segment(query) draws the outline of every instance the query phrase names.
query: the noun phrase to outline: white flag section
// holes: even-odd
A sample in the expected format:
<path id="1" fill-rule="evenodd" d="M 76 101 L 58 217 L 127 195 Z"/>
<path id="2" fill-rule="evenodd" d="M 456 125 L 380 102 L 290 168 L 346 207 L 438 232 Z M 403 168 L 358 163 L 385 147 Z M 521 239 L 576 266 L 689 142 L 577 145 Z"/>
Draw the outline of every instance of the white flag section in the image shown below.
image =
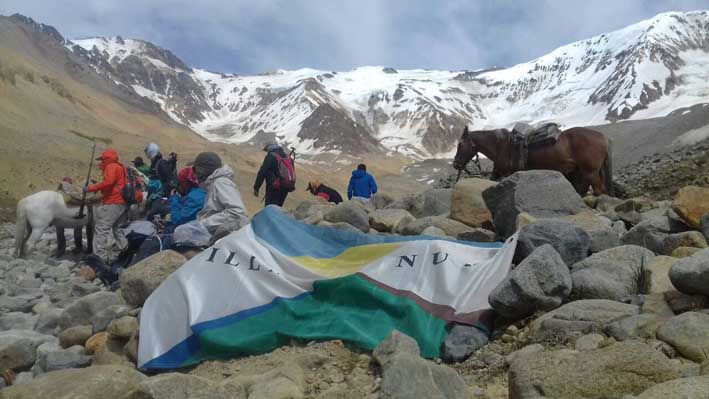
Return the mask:
<path id="1" fill-rule="evenodd" d="M 470 324 L 485 330 L 490 328 L 492 315 L 487 297 L 509 272 L 516 245 L 516 235 L 503 243 L 485 243 L 463 242 L 425 236 L 408 237 L 369 235 L 303 224 L 274 207 L 267 207 L 253 218 L 252 223 L 224 238 L 186 263 L 159 286 L 146 302 L 141 313 L 138 367 L 146 369 L 165 369 L 183 367 L 207 360 L 268 352 L 295 339 L 307 341 L 337 339 L 371 350 L 395 328 L 417 340 L 424 357 L 437 357 L 453 322 Z"/>

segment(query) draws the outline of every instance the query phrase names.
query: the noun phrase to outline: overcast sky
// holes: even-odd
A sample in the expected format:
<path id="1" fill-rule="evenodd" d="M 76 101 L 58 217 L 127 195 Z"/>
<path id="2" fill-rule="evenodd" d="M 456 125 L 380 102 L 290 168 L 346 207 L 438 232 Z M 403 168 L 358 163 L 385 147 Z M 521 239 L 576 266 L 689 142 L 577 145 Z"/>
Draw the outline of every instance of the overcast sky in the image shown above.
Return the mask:
<path id="1" fill-rule="evenodd" d="M 709 0 L 379 0 L 247 0 L 1 0 L 0 14 L 8 15 L 18 12 L 55 27 L 67 38 L 120 35 L 126 38 L 141 38 L 169 49 L 190 65 L 220 72 L 255 73 L 278 69 L 309 67 L 328 70 L 347 70 L 364 65 L 459 70 L 511 65 L 531 60 L 565 44 L 624 27 L 662 12 L 709 9 Z"/>

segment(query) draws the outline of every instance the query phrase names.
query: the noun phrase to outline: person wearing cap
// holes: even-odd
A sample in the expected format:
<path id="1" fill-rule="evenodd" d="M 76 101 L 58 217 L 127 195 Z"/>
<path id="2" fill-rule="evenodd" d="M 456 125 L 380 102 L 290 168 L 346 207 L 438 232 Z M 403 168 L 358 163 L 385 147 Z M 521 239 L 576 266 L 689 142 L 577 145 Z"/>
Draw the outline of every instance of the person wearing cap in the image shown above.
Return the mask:
<path id="1" fill-rule="evenodd" d="M 177 165 L 177 156 L 174 152 L 169 155 L 168 159 L 164 159 L 156 143 L 149 143 L 144 150 L 146 156 L 150 159 L 151 163 L 148 176 L 151 180 L 158 180 L 161 182 L 162 190 L 162 197 L 167 198 L 172 190 L 177 188 L 176 175 Z"/>
<path id="2" fill-rule="evenodd" d="M 283 158 L 287 158 L 285 151 L 276 142 L 269 142 L 262 149 L 267 153 L 261 166 L 258 172 L 254 186 L 254 195 L 258 198 L 260 188 L 265 181 L 266 185 L 265 205 L 276 205 L 282 207 L 288 194 L 287 190 L 274 188 L 274 182 L 279 178 L 279 168 L 278 161 L 275 154 Z"/>
<path id="3" fill-rule="evenodd" d="M 197 220 L 207 229 L 209 233 L 214 234 L 221 225 L 229 225 L 232 230 L 236 230 L 249 222 L 248 214 L 243 202 L 239 191 L 234 182 L 234 171 L 227 165 L 223 165 L 219 156 L 212 152 L 203 152 L 196 157 L 193 166 L 197 179 L 206 189 L 207 193 L 203 209 L 197 215 Z"/>
<path id="4" fill-rule="evenodd" d="M 84 192 L 102 192 L 102 204 L 95 209 L 94 214 L 95 221 L 94 230 L 94 244 L 93 248 L 94 254 L 108 263 L 113 240 L 121 250 L 127 246 L 127 240 L 118 227 L 119 223 L 127 214 L 128 208 L 122 194 L 122 190 L 126 184 L 126 173 L 125 168 L 119 161 L 118 153 L 111 148 L 105 150 L 96 160 L 100 161 L 99 167 L 103 172 L 103 180 L 95 184 L 83 187 Z"/>
<path id="5" fill-rule="evenodd" d="M 170 212 L 170 222 L 165 230 L 171 231 L 178 226 L 196 219 L 198 213 L 203 209 L 207 192 L 203 188 L 199 187 L 199 182 L 194 171 L 193 167 L 186 167 L 179 172 L 177 178 L 178 184 L 178 188 L 174 190 L 169 198 Z"/>
<path id="6" fill-rule="evenodd" d="M 326 186 L 316 179 L 312 179 L 309 183 L 306 191 L 310 192 L 313 195 L 322 198 L 331 203 L 338 204 L 343 201 L 341 195 L 335 190 L 330 187 Z"/>
<path id="7" fill-rule="evenodd" d="M 150 173 L 150 166 L 144 163 L 144 161 L 142 157 L 138 156 L 132 161 L 131 162 L 135 167 L 136 169 L 142 173 L 147 177 L 149 177 Z"/>

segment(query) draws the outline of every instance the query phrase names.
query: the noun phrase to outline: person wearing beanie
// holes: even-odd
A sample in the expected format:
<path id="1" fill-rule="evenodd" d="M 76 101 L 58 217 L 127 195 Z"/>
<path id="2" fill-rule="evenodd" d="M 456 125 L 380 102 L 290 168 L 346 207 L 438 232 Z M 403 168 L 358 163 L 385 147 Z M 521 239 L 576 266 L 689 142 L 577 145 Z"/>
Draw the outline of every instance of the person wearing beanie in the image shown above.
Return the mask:
<path id="1" fill-rule="evenodd" d="M 128 209 L 122 191 L 126 184 L 126 172 L 124 167 L 119 161 L 118 153 L 111 148 L 105 150 L 96 160 L 100 161 L 99 167 L 103 172 L 103 178 L 101 182 L 84 187 L 83 192 L 102 192 L 102 204 L 95 209 L 94 241 L 93 250 L 94 254 L 104 261 L 108 263 L 111 256 L 110 252 L 114 240 L 120 250 L 127 246 L 127 240 L 118 227 L 120 223 L 128 214 Z"/>
<path id="2" fill-rule="evenodd" d="M 272 205 L 283 206 L 288 194 L 288 191 L 278 186 L 278 182 L 280 174 L 279 160 L 284 160 L 289 158 L 281 146 L 274 142 L 269 142 L 262 149 L 267 153 L 258 172 L 253 189 L 254 189 L 254 195 L 258 198 L 260 189 L 264 182 L 266 183 L 265 206 Z"/>
<path id="3" fill-rule="evenodd" d="M 145 155 L 150 159 L 151 163 L 149 170 L 148 177 L 152 180 L 159 180 L 161 184 L 162 189 L 161 193 L 162 197 L 167 198 L 172 190 L 177 188 L 176 174 L 177 168 L 177 156 L 175 153 L 171 153 L 167 159 L 164 159 L 156 143 L 149 143 L 144 150 Z"/>
<path id="4" fill-rule="evenodd" d="M 335 190 L 330 187 L 326 186 L 316 179 L 310 181 L 306 190 L 315 196 L 320 197 L 331 203 L 338 204 L 343 201 L 341 195 Z"/>
<path id="5" fill-rule="evenodd" d="M 138 170 L 142 173 L 147 177 L 150 175 L 150 166 L 145 164 L 143 158 L 139 156 L 138 156 L 131 162 L 135 167 Z"/>
<path id="6" fill-rule="evenodd" d="M 166 230 L 171 232 L 176 227 L 196 219 L 197 215 L 204 207 L 206 192 L 203 188 L 199 187 L 199 182 L 194 171 L 194 167 L 185 167 L 178 174 L 178 189 L 174 190 L 169 198 L 170 210 L 170 222 Z"/>
<path id="7" fill-rule="evenodd" d="M 207 229 L 209 233 L 214 234 L 219 226 L 228 224 L 235 231 L 249 222 L 249 217 L 239 191 L 234 182 L 234 171 L 227 165 L 223 165 L 219 156 L 212 152 L 203 152 L 198 155 L 193 164 L 194 171 L 199 183 L 203 185 L 207 192 L 204 208 L 197 215 L 197 219 Z"/>

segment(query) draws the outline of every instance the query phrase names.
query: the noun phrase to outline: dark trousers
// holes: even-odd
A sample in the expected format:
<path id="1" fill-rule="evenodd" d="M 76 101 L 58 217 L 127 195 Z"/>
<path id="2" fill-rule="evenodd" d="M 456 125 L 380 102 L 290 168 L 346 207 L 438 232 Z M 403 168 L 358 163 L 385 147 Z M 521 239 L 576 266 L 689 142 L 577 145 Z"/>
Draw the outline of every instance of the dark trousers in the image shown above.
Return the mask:
<path id="1" fill-rule="evenodd" d="M 276 205 L 282 207 L 285 201 L 289 191 L 281 190 L 267 190 L 265 197 L 265 206 L 272 205 Z"/>

